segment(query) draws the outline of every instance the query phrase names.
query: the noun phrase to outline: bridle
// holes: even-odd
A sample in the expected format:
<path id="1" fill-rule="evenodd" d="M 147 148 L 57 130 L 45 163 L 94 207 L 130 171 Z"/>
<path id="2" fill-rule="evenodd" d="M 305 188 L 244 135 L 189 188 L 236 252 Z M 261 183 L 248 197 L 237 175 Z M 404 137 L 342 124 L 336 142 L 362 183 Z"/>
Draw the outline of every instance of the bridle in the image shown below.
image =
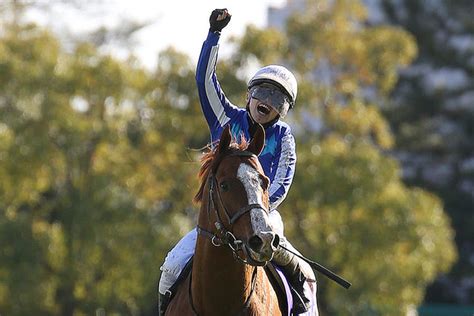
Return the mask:
<path id="1" fill-rule="evenodd" d="M 241 239 L 236 238 L 232 231 L 233 225 L 244 215 L 254 209 L 260 209 L 268 214 L 268 210 L 260 204 L 256 203 L 248 204 L 240 208 L 239 211 L 231 216 L 224 203 L 220 192 L 215 174 L 223 157 L 217 165 L 212 168 L 208 177 L 209 187 L 208 204 L 207 209 L 209 222 L 210 220 L 210 212 L 214 209 L 216 220 L 215 225 L 217 232 L 213 233 L 197 225 L 196 227 L 198 234 L 209 238 L 215 247 L 228 246 L 231 250 L 235 259 L 245 264 L 254 266 L 251 281 L 251 289 L 242 309 L 239 314 L 243 313 L 250 305 L 250 300 L 255 289 L 257 272 L 257 266 L 264 266 L 268 262 L 261 262 L 254 260 Z M 258 157 L 250 151 L 237 151 L 225 156 L 228 157 L 234 156 L 243 157 Z M 192 309 L 196 316 L 198 314 L 193 303 L 191 285 L 192 276 L 189 277 L 189 296 Z M 224 225 L 219 211 L 217 206 L 220 206 L 231 229 L 227 229 Z M 245 253 L 246 259 L 241 257 L 238 252 L 242 250 Z M 214 200 L 217 195 L 217 202 Z"/>
<path id="2" fill-rule="evenodd" d="M 209 220 L 211 210 L 214 210 L 216 219 L 215 225 L 217 232 L 215 233 L 210 232 L 198 225 L 196 228 L 198 233 L 199 234 L 210 239 L 212 244 L 217 247 L 224 245 L 229 247 L 233 253 L 234 258 L 243 263 L 255 266 L 264 266 L 268 262 L 261 262 L 253 259 L 244 243 L 241 239 L 236 238 L 232 231 L 233 225 L 244 215 L 254 209 L 260 209 L 268 214 L 268 211 L 265 207 L 258 203 L 254 203 L 246 205 L 240 208 L 238 212 L 230 216 L 221 196 L 220 190 L 219 190 L 214 170 L 217 171 L 219 164 L 216 165 L 211 171 L 208 178 L 209 184 L 209 194 L 207 211 Z M 229 157 L 234 156 L 245 157 L 257 157 L 254 153 L 247 151 L 236 151 L 226 156 Z M 220 206 L 231 229 L 227 229 L 223 223 L 221 215 L 217 206 Z M 246 259 L 241 257 L 237 251 L 242 251 L 245 253 Z M 217 204 L 214 199 L 217 194 Z"/>

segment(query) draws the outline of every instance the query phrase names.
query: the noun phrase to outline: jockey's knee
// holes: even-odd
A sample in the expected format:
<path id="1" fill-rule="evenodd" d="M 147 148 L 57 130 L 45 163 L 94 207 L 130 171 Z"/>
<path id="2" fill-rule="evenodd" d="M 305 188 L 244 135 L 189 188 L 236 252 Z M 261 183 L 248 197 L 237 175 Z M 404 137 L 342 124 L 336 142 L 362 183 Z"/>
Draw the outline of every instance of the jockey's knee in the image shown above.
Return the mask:
<path id="1" fill-rule="evenodd" d="M 269 220 L 272 228 L 275 233 L 282 237 L 284 236 L 284 227 L 282 219 L 280 214 L 277 209 L 274 209 L 270 211 L 269 216 Z"/>
<path id="2" fill-rule="evenodd" d="M 163 264 L 160 268 L 161 272 L 162 271 L 159 282 L 159 291 L 161 294 L 165 294 L 177 280 L 180 272 L 180 266 L 181 268 L 180 260 L 175 260 L 179 258 L 172 254 L 172 250 L 167 256 Z"/>
<path id="3" fill-rule="evenodd" d="M 162 271 L 159 282 L 159 289 L 158 287 L 159 293 L 164 295 L 172 286 L 176 281 L 177 279 L 174 274 L 170 273 L 167 272 L 162 270 Z"/>
<path id="4" fill-rule="evenodd" d="M 305 261 L 301 259 L 299 259 L 300 267 L 301 271 L 306 278 L 311 281 L 316 282 L 316 277 L 313 270 L 309 264 Z"/>
<path id="5" fill-rule="evenodd" d="M 180 240 L 177 244 L 167 255 L 163 264 L 160 268 L 162 272 L 160 279 L 159 286 L 159 292 L 163 294 L 173 285 L 186 265 L 186 264 L 193 255 L 196 241 L 197 233 L 195 229 L 193 229 Z"/>

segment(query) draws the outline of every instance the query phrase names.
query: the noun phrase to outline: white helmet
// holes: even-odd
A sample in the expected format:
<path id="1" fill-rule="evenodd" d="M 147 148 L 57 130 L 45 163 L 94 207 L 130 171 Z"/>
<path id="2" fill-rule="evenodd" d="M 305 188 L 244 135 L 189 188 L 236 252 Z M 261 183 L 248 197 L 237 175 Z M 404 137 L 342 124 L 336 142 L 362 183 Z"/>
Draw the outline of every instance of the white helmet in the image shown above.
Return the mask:
<path id="1" fill-rule="evenodd" d="M 279 87 L 289 98 L 289 108 L 293 107 L 295 103 L 297 95 L 297 82 L 295 76 L 286 68 L 282 66 L 278 65 L 268 65 L 258 70 L 248 83 L 248 87 L 249 89 L 256 85 L 263 83 L 268 83 L 273 84 Z M 285 115 L 288 109 L 281 114 Z"/>

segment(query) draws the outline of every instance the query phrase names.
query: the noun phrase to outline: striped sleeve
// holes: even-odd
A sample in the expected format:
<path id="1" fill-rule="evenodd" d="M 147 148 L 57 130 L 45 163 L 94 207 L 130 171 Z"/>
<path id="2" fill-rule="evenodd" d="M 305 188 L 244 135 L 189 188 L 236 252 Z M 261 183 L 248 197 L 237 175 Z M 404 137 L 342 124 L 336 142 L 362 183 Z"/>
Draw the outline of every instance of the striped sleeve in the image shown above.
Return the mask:
<path id="1" fill-rule="evenodd" d="M 286 197 L 292 183 L 295 171 L 296 161 L 296 149 L 294 137 L 288 130 L 282 138 L 281 143 L 276 154 L 276 158 L 273 166 L 272 167 L 273 171 L 276 168 L 275 174 L 269 190 L 270 198 L 270 205 L 271 209 L 276 209 Z"/>
<path id="2" fill-rule="evenodd" d="M 218 55 L 218 47 L 219 35 L 211 32 L 209 32 L 207 39 L 204 41 L 199 58 L 196 73 L 196 81 L 202 110 L 211 132 L 211 135 L 219 135 L 222 129 L 238 111 L 237 107 L 230 103 L 221 88 L 216 75 L 216 67 Z"/>

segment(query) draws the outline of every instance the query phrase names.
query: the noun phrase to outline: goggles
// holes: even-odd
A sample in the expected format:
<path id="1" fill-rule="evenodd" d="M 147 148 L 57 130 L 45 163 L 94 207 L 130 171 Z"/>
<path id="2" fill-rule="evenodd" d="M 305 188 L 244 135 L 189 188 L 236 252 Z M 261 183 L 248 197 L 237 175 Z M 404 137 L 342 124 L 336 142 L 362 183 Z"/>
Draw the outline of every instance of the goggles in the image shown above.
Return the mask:
<path id="1" fill-rule="evenodd" d="M 250 93 L 251 97 L 261 102 L 274 108 L 280 115 L 284 116 L 290 107 L 290 102 L 288 96 L 282 92 L 278 88 L 271 85 L 267 85 L 263 84 L 264 85 L 259 85 L 251 88 Z"/>

